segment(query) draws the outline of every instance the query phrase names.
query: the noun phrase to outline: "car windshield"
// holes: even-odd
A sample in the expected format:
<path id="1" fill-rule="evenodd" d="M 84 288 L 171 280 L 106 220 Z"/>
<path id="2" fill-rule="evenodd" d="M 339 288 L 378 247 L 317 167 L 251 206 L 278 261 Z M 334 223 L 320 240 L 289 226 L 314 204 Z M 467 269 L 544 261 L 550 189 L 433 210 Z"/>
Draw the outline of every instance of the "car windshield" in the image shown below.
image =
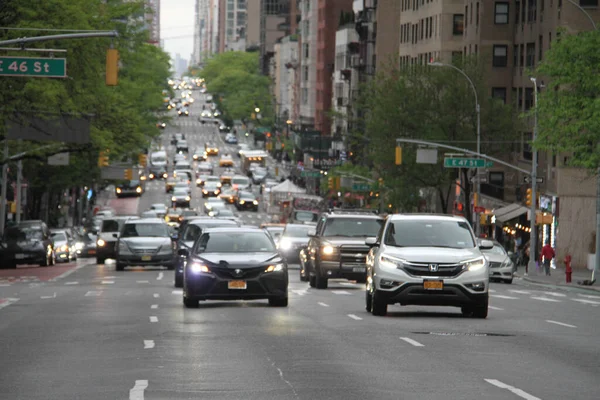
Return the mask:
<path id="1" fill-rule="evenodd" d="M 284 236 L 293 237 L 307 237 L 307 234 L 309 230 L 314 229 L 314 227 L 308 225 L 304 226 L 305 225 L 299 226 L 292 226 L 288 225 L 285 229 L 283 233 Z"/>
<path id="2" fill-rule="evenodd" d="M 181 215 L 185 217 L 186 216 L 196 216 L 197 214 L 197 212 L 193 210 L 183 210 L 181 213 Z"/>
<path id="3" fill-rule="evenodd" d="M 121 236 L 122 238 L 129 237 L 168 237 L 169 233 L 167 225 L 158 223 L 129 223 L 124 226 L 122 235 Z"/>
<path id="4" fill-rule="evenodd" d="M 186 188 L 175 188 L 173 192 L 174 196 L 187 196 L 188 192 Z"/>
<path id="5" fill-rule="evenodd" d="M 206 190 L 213 190 L 218 188 L 218 182 L 211 181 L 207 181 L 204 186 Z"/>
<path id="6" fill-rule="evenodd" d="M 239 197 L 240 199 L 247 200 L 255 200 L 255 196 L 251 193 L 245 192 L 240 192 Z"/>
<path id="7" fill-rule="evenodd" d="M 67 237 L 65 233 L 63 232 L 53 232 L 52 235 L 53 240 L 58 241 L 67 241 Z"/>
<path id="8" fill-rule="evenodd" d="M 205 253 L 242 253 L 265 252 L 275 252 L 275 246 L 268 236 L 262 232 L 210 232 L 203 235 L 199 240 L 196 249 L 196 254 Z"/>
<path id="9" fill-rule="evenodd" d="M 244 177 L 240 178 L 233 178 L 232 181 L 232 185 L 243 185 L 241 186 L 249 185 L 249 179 Z"/>
<path id="10" fill-rule="evenodd" d="M 153 204 L 151 208 L 154 210 L 165 210 L 167 209 L 166 205 L 162 204 Z"/>
<path id="11" fill-rule="evenodd" d="M 316 222 L 318 219 L 319 214 L 308 211 L 298 211 L 296 212 L 295 212 L 294 216 L 297 221 L 306 222 Z"/>
<path id="12" fill-rule="evenodd" d="M 498 243 L 494 243 L 494 245 L 492 249 L 490 249 L 482 250 L 483 253 L 490 254 L 505 255 L 507 254 L 504 248 Z"/>
<path id="13" fill-rule="evenodd" d="M 40 227 L 29 227 L 23 226 L 19 227 L 13 227 L 7 228 L 5 235 L 6 239 L 27 240 L 43 240 L 43 235 L 42 231 Z"/>
<path id="14" fill-rule="evenodd" d="M 361 237 L 368 237 L 377 236 L 383 222 L 381 219 L 359 218 L 330 218 L 326 224 L 323 236 Z"/>
<path id="15" fill-rule="evenodd" d="M 189 224 L 186 228 L 183 237 L 183 241 L 193 241 L 197 239 L 201 234 L 203 229 L 213 228 L 218 227 L 232 226 L 236 226 L 235 222 L 226 220 L 212 220 L 209 222 L 204 222 L 197 224 Z"/>
<path id="16" fill-rule="evenodd" d="M 206 179 L 207 182 L 220 182 L 220 178 L 216 176 L 208 176 Z"/>
<path id="17" fill-rule="evenodd" d="M 461 221 L 443 220 L 417 219 L 415 220 L 400 220 L 390 223 L 385 233 L 384 243 L 389 246 L 404 247 L 434 247 L 457 248 L 471 248 L 475 247 L 475 242 L 468 223 Z"/>
<path id="18" fill-rule="evenodd" d="M 220 217 L 233 217 L 235 216 L 233 212 L 231 210 L 223 209 L 224 210 L 219 210 L 218 215 Z"/>
<path id="19" fill-rule="evenodd" d="M 103 220 L 101 230 L 103 232 L 118 232 L 122 226 L 123 225 L 118 223 L 120 222 L 117 220 L 107 219 L 109 220 Z"/>

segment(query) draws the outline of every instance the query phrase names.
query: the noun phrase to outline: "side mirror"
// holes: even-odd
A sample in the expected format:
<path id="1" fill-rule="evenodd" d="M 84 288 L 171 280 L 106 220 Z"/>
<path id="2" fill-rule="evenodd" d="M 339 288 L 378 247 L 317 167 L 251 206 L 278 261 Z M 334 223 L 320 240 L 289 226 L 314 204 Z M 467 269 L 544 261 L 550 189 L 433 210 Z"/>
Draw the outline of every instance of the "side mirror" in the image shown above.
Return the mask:
<path id="1" fill-rule="evenodd" d="M 509 257 L 510 257 L 514 256 L 514 252 L 510 251 L 507 252 L 507 253 Z"/>
<path id="2" fill-rule="evenodd" d="M 115 238 L 118 238 L 119 236 L 119 234 L 118 233 L 114 233 L 111 235 Z"/>
<path id="3" fill-rule="evenodd" d="M 312 229 L 308 231 L 307 234 L 308 237 L 315 237 L 316 235 L 316 230 Z"/>
<path id="4" fill-rule="evenodd" d="M 493 248 L 494 246 L 493 242 L 489 240 L 481 240 L 479 244 L 479 249 L 482 250 L 489 250 Z"/>
<path id="5" fill-rule="evenodd" d="M 183 257 L 187 257 L 189 255 L 189 251 L 186 249 L 180 249 L 177 251 L 177 255 Z"/>
<path id="6" fill-rule="evenodd" d="M 379 245 L 379 243 L 376 237 L 369 237 L 365 239 L 365 245 L 370 246 L 368 247 L 373 247 Z"/>

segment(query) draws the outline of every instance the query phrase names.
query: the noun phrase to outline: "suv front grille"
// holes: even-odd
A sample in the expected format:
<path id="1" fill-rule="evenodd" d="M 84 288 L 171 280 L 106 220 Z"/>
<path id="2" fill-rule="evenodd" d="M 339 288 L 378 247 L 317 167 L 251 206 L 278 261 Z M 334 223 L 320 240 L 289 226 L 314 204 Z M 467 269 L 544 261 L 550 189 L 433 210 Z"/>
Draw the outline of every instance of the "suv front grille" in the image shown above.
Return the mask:
<path id="1" fill-rule="evenodd" d="M 463 272 L 464 268 L 463 264 L 447 264 L 425 263 L 404 263 L 403 270 L 407 273 L 414 276 L 423 276 L 428 277 L 433 276 L 454 277 L 458 275 Z M 437 265 L 437 270 L 434 271 L 430 266 Z"/>
<path id="2" fill-rule="evenodd" d="M 340 257 L 340 261 L 343 263 L 366 263 L 366 257 L 370 249 L 366 246 L 347 246 L 343 245 L 339 247 Z"/>
<path id="3" fill-rule="evenodd" d="M 152 249 L 132 249 L 133 253 L 137 255 L 152 255 L 158 253 L 159 248 L 154 248 Z"/>

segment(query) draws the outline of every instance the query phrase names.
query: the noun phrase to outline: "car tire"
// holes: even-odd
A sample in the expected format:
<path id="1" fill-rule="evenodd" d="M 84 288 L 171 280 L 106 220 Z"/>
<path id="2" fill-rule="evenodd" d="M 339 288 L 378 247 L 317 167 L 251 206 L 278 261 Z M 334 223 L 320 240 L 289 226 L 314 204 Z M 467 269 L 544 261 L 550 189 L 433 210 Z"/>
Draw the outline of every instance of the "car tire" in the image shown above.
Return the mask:
<path id="1" fill-rule="evenodd" d="M 299 277 L 300 281 L 304 282 L 308 281 L 308 278 L 302 274 L 302 269 L 300 269 L 299 272 Z"/>
<path id="2" fill-rule="evenodd" d="M 487 318 L 488 312 L 488 298 L 487 298 L 479 304 L 471 306 L 466 306 L 461 308 L 463 316 L 472 318 L 483 319 Z"/>
<path id="3" fill-rule="evenodd" d="M 197 300 L 188 298 L 184 296 L 183 299 L 183 303 L 186 308 L 198 308 L 199 306 L 199 301 Z"/>
<path id="4" fill-rule="evenodd" d="M 177 274 L 175 274 L 174 283 L 174 287 L 179 288 L 183 288 L 183 275 Z"/>
<path id="5" fill-rule="evenodd" d="M 287 307 L 288 305 L 288 297 L 286 296 L 284 297 L 279 297 L 269 298 L 268 301 L 269 302 L 269 306 L 274 307 Z"/>
<path id="6" fill-rule="evenodd" d="M 356 280 L 357 283 L 362 284 L 366 283 L 367 281 L 366 275 L 365 277 L 364 277 L 357 279 Z"/>
<path id="7" fill-rule="evenodd" d="M 121 263 L 117 260 L 116 265 L 115 267 L 116 271 L 124 271 L 125 267 L 125 264 Z"/>
<path id="8" fill-rule="evenodd" d="M 313 275 L 309 275 L 309 286 L 313 288 L 317 287 L 316 286 L 316 277 Z"/>
<path id="9" fill-rule="evenodd" d="M 387 303 L 376 290 L 375 290 L 372 295 L 371 306 L 371 311 L 372 315 L 377 316 L 385 316 L 387 313 L 388 304 Z"/>
<path id="10" fill-rule="evenodd" d="M 372 308 L 372 295 L 369 290 L 366 290 L 365 293 L 366 307 L 365 307 L 367 312 L 371 312 Z"/>
<path id="11" fill-rule="evenodd" d="M 328 285 L 328 279 L 325 277 L 323 277 L 317 272 L 315 276 L 315 287 L 318 289 L 327 289 Z"/>
<path id="12" fill-rule="evenodd" d="M 105 264 L 106 258 L 104 257 L 96 257 L 96 263 L 99 264 Z"/>

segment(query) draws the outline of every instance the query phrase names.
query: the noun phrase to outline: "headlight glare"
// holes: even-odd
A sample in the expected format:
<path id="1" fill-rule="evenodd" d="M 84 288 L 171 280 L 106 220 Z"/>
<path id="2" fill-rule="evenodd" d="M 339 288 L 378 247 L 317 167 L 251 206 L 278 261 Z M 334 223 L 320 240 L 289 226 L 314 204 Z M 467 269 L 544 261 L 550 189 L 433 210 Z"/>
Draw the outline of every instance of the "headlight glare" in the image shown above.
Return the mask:
<path id="1" fill-rule="evenodd" d="M 105 246 L 106 242 L 102 239 L 98 239 L 97 242 L 97 246 L 101 247 Z"/>
<path id="2" fill-rule="evenodd" d="M 330 245 L 324 245 L 321 250 L 323 255 L 330 255 L 334 253 L 334 248 Z"/>
<path id="3" fill-rule="evenodd" d="M 486 263 L 484 256 L 476 259 L 468 260 L 463 262 L 464 267 L 468 269 L 470 271 L 476 271 L 481 269 L 485 267 Z"/>
<path id="4" fill-rule="evenodd" d="M 292 246 L 292 244 L 290 240 L 286 238 L 284 238 L 279 241 L 278 245 L 280 249 L 287 250 L 291 248 Z"/>
<path id="5" fill-rule="evenodd" d="M 403 260 L 398 259 L 383 255 L 381 255 L 379 260 L 381 265 L 391 268 L 402 268 L 403 266 Z"/>
<path id="6" fill-rule="evenodd" d="M 211 272 L 209 268 L 205 265 L 198 263 L 195 262 L 191 264 L 190 267 L 191 272 L 196 273 L 209 273 Z"/>
<path id="7" fill-rule="evenodd" d="M 278 272 L 283 270 L 283 264 L 281 263 L 278 264 L 270 265 L 266 268 L 265 272 Z"/>

